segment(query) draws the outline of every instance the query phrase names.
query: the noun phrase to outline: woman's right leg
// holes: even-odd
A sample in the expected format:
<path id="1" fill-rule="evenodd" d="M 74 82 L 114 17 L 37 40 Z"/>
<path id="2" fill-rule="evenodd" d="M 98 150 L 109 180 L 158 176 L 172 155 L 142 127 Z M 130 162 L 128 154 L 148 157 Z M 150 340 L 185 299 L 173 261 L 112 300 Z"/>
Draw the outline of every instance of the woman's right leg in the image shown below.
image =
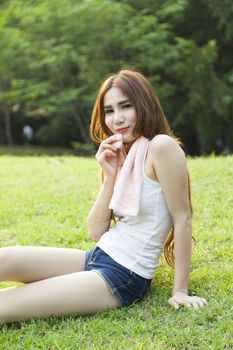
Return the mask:
<path id="1" fill-rule="evenodd" d="M 0 324 L 10 322 L 26 320 L 32 318 L 43 318 L 51 316 L 56 316 L 92 314 L 104 310 L 119 307 L 118 299 L 112 294 L 102 276 L 98 273 L 94 271 L 83 271 L 46 279 L 39 281 L 22 285 L 15 287 L 7 288 L 0 290 Z"/>
<path id="2" fill-rule="evenodd" d="M 30 246 L 14 246 L 12 247 L 8 247 L 0 248 L 0 281 L 13 281 L 25 283 L 29 283 L 53 277 L 82 271 L 85 269 L 85 251 L 77 249 Z"/>

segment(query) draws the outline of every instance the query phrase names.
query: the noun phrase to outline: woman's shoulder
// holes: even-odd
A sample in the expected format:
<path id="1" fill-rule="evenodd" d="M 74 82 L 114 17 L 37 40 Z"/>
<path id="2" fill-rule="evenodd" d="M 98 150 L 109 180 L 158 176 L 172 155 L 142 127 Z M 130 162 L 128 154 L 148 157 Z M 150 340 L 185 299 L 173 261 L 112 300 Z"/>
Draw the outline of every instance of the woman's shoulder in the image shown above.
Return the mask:
<path id="1" fill-rule="evenodd" d="M 165 134 L 160 134 L 155 136 L 153 137 L 155 138 L 151 139 L 149 149 L 148 151 L 153 154 L 160 154 L 179 153 L 183 155 L 184 155 L 184 152 L 180 146 L 178 141 L 175 138 Z"/>

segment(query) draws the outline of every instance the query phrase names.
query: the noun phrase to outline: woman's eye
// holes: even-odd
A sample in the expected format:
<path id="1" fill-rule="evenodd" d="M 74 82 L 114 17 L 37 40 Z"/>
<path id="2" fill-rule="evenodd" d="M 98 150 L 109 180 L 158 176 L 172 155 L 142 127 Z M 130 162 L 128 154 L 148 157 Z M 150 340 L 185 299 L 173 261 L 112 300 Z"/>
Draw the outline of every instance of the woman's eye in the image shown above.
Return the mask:
<path id="1" fill-rule="evenodd" d="M 126 108 L 126 109 L 131 107 L 131 104 L 126 104 L 122 107 L 125 108 Z"/>
<path id="2" fill-rule="evenodd" d="M 105 114 L 109 114 L 113 112 L 113 111 L 109 109 L 110 110 L 105 110 Z"/>

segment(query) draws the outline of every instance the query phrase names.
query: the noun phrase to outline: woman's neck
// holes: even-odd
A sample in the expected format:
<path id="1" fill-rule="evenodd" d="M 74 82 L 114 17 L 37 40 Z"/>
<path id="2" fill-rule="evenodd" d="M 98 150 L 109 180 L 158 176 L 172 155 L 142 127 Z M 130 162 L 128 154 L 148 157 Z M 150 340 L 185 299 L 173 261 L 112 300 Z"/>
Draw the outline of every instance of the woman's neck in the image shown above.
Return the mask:
<path id="1" fill-rule="evenodd" d="M 134 142 L 134 141 L 130 143 L 125 143 L 123 144 L 124 148 L 125 155 L 126 153 L 127 155 L 129 151 Z"/>

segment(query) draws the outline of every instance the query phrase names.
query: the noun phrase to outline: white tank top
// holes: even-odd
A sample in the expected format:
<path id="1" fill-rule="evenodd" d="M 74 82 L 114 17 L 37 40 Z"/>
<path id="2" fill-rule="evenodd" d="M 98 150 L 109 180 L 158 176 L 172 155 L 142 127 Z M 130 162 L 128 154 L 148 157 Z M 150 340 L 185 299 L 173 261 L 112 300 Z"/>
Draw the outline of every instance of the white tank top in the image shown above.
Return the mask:
<path id="1" fill-rule="evenodd" d="M 107 232 L 103 234 L 97 244 L 105 252 L 113 259 L 120 264 L 145 278 L 150 279 L 154 277 L 155 270 L 159 265 L 159 257 L 161 256 L 166 238 L 170 230 L 172 223 L 163 192 L 159 183 L 151 179 L 146 175 L 144 171 L 147 148 L 144 157 L 142 166 L 143 176 L 140 209 L 139 213 L 137 217 L 131 216 L 126 216 L 120 212 L 113 212 L 115 217 L 119 218 L 114 227 L 111 227 Z"/>

